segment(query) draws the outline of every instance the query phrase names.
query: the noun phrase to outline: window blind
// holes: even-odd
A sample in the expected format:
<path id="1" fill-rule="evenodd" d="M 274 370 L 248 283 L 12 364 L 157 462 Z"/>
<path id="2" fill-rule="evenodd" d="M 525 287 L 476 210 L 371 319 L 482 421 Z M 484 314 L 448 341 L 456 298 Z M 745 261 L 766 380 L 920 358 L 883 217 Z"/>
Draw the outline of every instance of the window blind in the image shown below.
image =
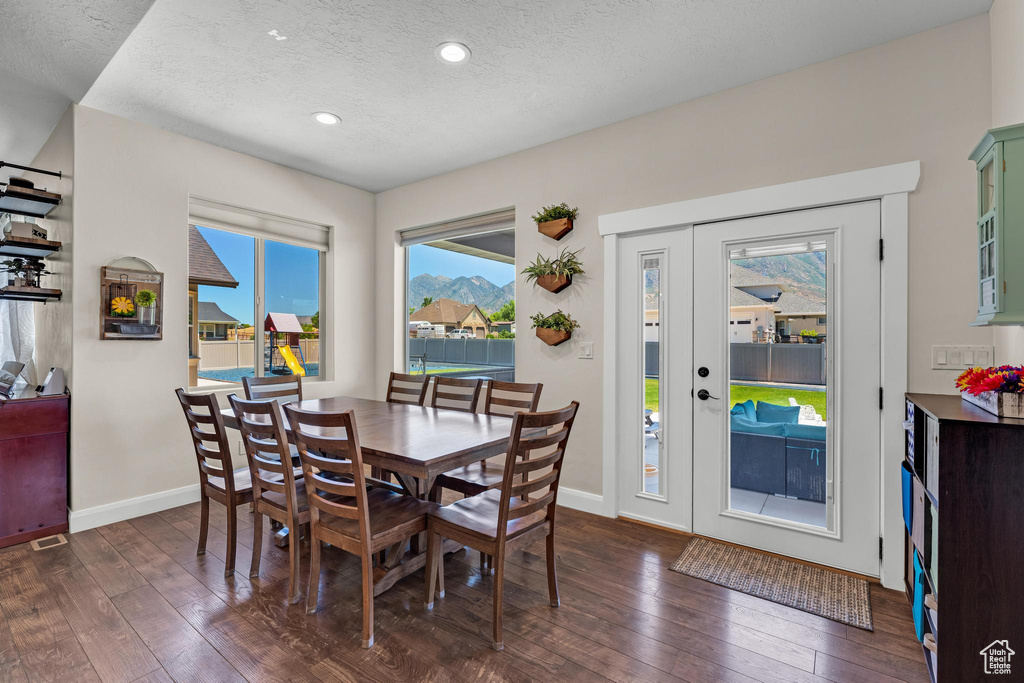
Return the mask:
<path id="1" fill-rule="evenodd" d="M 330 232 L 329 226 L 234 206 L 190 196 L 189 205 L 189 223 L 313 249 L 327 251 L 329 246 Z"/>
<path id="2" fill-rule="evenodd" d="M 515 224 L 515 207 L 510 207 L 494 211 L 475 215 L 455 220 L 408 229 L 400 232 L 400 245 L 404 247 L 431 242 L 450 239 L 503 229 L 514 228 Z"/>

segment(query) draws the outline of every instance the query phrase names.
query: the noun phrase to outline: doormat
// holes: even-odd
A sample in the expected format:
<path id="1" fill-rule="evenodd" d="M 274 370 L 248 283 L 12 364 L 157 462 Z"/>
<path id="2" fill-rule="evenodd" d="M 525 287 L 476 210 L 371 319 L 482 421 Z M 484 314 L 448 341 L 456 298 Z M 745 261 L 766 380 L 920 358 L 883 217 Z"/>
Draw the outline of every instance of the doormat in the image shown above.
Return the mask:
<path id="1" fill-rule="evenodd" d="M 873 632 L 873 625 L 868 581 L 842 573 L 787 560 L 767 554 L 694 537 L 670 568 L 674 571 L 845 624 Z"/>

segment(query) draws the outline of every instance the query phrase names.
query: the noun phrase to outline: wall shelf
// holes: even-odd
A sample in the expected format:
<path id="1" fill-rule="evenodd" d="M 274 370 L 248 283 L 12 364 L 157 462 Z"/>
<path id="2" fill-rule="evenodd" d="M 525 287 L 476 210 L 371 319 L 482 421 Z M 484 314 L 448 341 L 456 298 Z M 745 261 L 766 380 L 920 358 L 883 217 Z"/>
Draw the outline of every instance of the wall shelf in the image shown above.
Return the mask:
<path id="1" fill-rule="evenodd" d="M 61 242 L 45 240 L 37 238 L 10 236 L 4 239 L 0 239 L 0 255 L 8 256 L 25 257 L 46 258 L 61 248 Z"/>
<path id="2" fill-rule="evenodd" d="M 62 291 L 58 289 L 41 288 L 9 285 L 10 286 L 0 287 L 0 299 L 7 300 L 34 302 L 59 301 L 62 295 Z"/>

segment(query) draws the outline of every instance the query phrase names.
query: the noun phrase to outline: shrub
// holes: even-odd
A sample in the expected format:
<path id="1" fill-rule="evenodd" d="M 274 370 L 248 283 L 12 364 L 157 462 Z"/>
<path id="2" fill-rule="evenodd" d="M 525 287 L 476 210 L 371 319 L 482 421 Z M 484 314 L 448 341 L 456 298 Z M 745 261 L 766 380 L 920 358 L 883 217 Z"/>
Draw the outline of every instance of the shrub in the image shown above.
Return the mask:
<path id="1" fill-rule="evenodd" d="M 563 312 L 559 309 L 554 313 L 546 316 L 540 312 L 531 316 L 532 326 L 566 332 L 571 332 L 580 327 L 579 323 Z"/>
<path id="2" fill-rule="evenodd" d="M 564 202 L 558 205 L 553 205 L 544 207 L 536 214 L 532 216 L 533 220 L 538 224 L 544 222 L 558 220 L 566 218 L 574 220 L 578 214 L 579 208 L 571 208 Z"/>

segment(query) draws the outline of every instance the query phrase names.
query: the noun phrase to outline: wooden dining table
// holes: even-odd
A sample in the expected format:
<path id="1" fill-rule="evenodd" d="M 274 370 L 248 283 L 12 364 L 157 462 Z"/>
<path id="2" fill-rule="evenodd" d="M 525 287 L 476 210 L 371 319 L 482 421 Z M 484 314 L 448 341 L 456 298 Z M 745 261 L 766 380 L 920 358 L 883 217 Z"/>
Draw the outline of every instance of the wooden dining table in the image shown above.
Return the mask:
<path id="1" fill-rule="evenodd" d="M 321 412 L 353 411 L 364 463 L 394 475 L 407 494 L 426 500 L 439 500 L 440 494 L 434 491 L 434 483 L 440 474 L 505 452 L 511 435 L 512 417 L 472 413 L 351 397 L 340 397 L 313 399 L 293 403 L 300 409 Z M 395 571 L 396 579 L 422 565 L 425 538 L 414 538 L 409 551 L 414 561 L 400 560 L 403 571 Z M 223 409 L 222 414 L 226 428 L 238 429 L 238 420 L 231 409 Z M 463 546 L 447 540 L 442 548 L 446 552 L 453 552 Z M 294 439 L 286 420 L 285 426 L 289 440 Z M 279 543 L 284 542 L 285 529 L 278 539 Z"/>

